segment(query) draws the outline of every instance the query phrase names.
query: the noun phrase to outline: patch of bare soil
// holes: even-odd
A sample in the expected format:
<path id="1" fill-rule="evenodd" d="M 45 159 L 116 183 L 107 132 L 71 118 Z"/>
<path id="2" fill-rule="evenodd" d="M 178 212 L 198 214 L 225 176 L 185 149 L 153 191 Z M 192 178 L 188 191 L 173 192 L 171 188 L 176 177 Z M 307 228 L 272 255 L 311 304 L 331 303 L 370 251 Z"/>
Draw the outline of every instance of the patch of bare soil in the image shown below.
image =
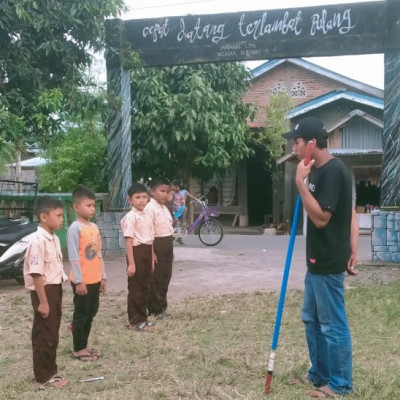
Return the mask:
<path id="1" fill-rule="evenodd" d="M 359 264 L 357 267 L 359 274 L 355 276 L 348 277 L 348 283 L 352 285 L 357 284 L 365 284 L 365 285 L 373 283 L 384 284 L 388 283 L 392 281 L 400 280 L 400 264 L 383 264 L 379 263 L 371 264 Z"/>

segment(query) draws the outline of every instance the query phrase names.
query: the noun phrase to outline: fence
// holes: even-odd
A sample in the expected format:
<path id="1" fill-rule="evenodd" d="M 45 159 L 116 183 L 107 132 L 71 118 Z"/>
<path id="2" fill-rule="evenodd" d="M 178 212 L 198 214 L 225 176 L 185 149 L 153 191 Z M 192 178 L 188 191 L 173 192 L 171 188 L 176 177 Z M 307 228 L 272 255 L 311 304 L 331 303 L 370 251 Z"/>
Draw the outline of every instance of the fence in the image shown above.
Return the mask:
<path id="1" fill-rule="evenodd" d="M 0 180 L 0 217 L 12 219 L 26 217 L 32 220 L 33 218 L 33 210 L 38 188 L 38 184 L 34 182 L 24 182 L 9 180 Z"/>

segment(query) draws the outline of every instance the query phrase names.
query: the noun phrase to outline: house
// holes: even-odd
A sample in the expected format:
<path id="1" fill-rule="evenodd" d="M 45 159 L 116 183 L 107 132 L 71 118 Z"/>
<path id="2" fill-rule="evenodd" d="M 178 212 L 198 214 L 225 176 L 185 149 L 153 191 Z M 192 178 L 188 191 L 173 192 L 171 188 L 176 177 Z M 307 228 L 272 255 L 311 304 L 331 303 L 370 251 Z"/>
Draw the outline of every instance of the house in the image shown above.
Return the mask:
<path id="1" fill-rule="evenodd" d="M 253 78 L 251 86 L 244 98 L 245 102 L 256 104 L 258 111 L 256 118 L 248 125 L 255 130 L 264 128 L 267 123 L 267 111 L 272 95 L 287 90 L 296 106 L 286 115 L 294 125 L 301 117 L 314 116 L 323 120 L 329 133 L 329 149 L 332 154 L 343 160 L 352 172 L 357 209 L 360 215 L 379 206 L 382 151 L 383 110 L 383 99 L 384 91 L 341 75 L 302 59 L 290 59 L 269 60 L 252 70 Z M 291 221 L 297 192 L 294 183 L 293 175 L 295 168 L 295 163 L 285 162 L 285 179 L 281 187 L 273 190 L 280 190 L 279 204 L 272 207 L 273 191 L 271 178 L 263 167 L 265 155 L 257 153 L 253 158 L 230 170 L 227 177 L 213 183 L 223 191 L 223 201 L 219 203 L 224 214 L 224 208 L 233 213 L 240 216 L 239 221 L 241 225 L 265 225 L 273 219 L 277 222 Z M 287 145 L 287 156 L 278 161 L 290 160 L 291 143 Z M 196 189 L 201 193 L 201 186 L 199 182 Z M 367 217 L 364 225 L 368 227 L 369 219 Z"/>
<path id="2" fill-rule="evenodd" d="M 7 164 L 5 170 L 3 174 L 1 174 L 1 179 L 16 180 L 27 182 L 38 182 L 38 167 L 42 166 L 46 164 L 46 159 L 40 156 L 35 156 L 37 157 L 30 158 L 20 161 L 20 163 L 15 163 Z"/>

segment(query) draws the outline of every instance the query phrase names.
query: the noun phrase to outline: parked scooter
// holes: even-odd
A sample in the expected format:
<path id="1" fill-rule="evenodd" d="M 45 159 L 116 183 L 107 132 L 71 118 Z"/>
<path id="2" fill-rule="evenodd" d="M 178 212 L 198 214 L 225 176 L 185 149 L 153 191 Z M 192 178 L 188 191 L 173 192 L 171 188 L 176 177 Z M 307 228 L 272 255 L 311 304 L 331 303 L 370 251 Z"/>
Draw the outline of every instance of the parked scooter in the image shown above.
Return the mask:
<path id="1" fill-rule="evenodd" d="M 37 229 L 38 224 L 22 219 L 14 220 L 0 219 L 0 279 L 16 279 L 19 283 L 23 284 L 23 266 L 25 253 L 29 242 L 31 241 Z"/>

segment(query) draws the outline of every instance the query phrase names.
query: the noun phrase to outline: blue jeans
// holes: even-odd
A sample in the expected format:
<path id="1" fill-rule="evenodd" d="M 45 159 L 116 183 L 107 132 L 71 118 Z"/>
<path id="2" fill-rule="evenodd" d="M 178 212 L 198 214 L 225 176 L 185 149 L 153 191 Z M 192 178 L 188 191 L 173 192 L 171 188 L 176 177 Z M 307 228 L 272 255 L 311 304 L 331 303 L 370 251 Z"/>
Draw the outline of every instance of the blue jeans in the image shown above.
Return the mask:
<path id="1" fill-rule="evenodd" d="M 352 389 L 352 351 L 351 336 L 346 315 L 344 295 L 344 273 L 338 274 L 320 275 L 307 272 L 305 280 L 305 291 L 302 312 L 302 320 L 305 325 L 305 330 L 311 364 L 308 376 L 309 380 L 318 386 L 326 385 L 334 392 L 340 394 L 349 394 Z"/>

